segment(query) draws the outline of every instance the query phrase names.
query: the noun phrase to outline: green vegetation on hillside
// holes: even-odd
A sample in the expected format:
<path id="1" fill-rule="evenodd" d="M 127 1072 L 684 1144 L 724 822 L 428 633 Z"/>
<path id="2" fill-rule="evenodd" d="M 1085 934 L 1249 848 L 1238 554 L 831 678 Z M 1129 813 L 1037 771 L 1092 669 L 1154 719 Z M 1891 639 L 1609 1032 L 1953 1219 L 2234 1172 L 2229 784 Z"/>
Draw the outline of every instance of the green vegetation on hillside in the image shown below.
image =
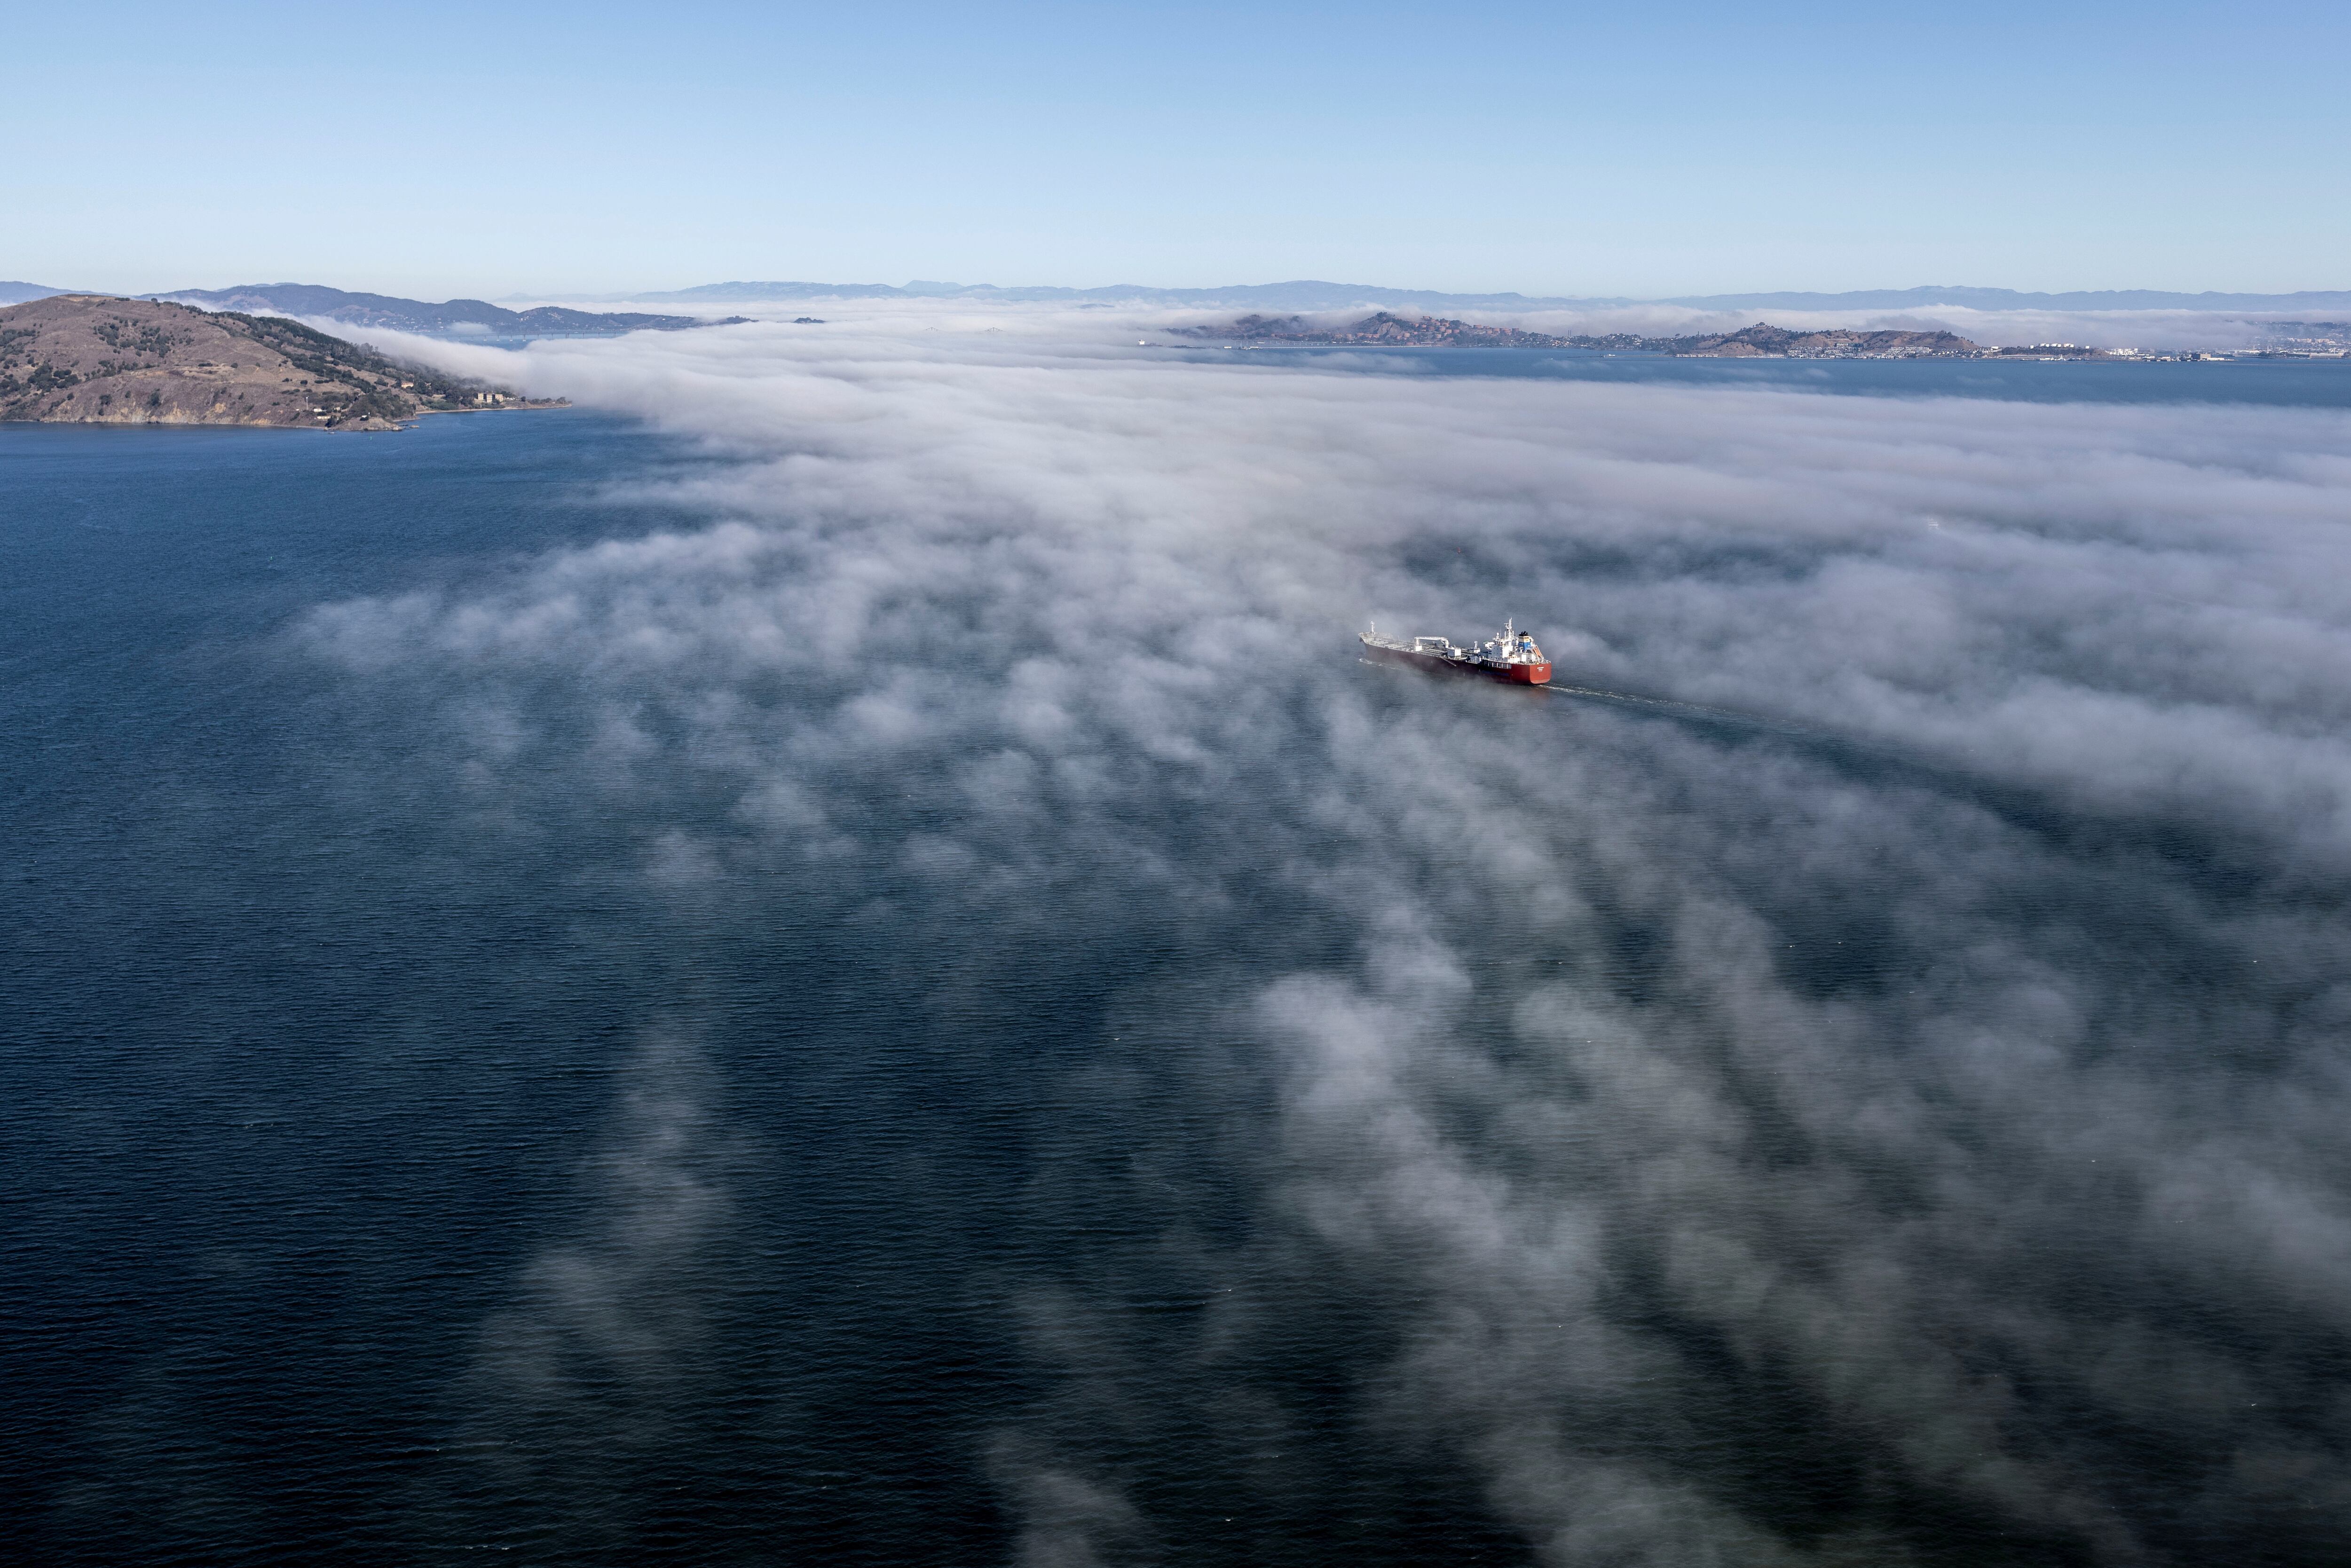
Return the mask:
<path id="1" fill-rule="evenodd" d="M 448 410 L 473 406 L 480 384 L 399 361 L 287 319 L 225 312 L 214 318 L 284 355 L 298 370 L 335 386 L 333 392 L 316 389 L 320 405 L 341 418 L 372 415 L 395 423 L 416 411 L 404 405 L 402 393 L 424 409 Z M 361 379 L 361 371 L 397 382 L 398 392 Z"/>

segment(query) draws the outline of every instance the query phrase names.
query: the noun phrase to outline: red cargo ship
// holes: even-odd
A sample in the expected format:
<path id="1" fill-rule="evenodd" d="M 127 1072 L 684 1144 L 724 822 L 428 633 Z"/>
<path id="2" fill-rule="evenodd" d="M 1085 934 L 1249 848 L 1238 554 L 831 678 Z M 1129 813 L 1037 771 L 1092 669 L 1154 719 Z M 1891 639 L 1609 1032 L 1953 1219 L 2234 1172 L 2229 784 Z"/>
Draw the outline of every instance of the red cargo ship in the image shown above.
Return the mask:
<path id="1" fill-rule="evenodd" d="M 1441 636 L 1416 636 L 1408 642 L 1379 635 L 1375 628 L 1358 636 L 1369 658 L 1441 673 L 1472 674 L 1515 684 L 1543 685 L 1552 680 L 1552 666 L 1530 634 L 1515 631 L 1514 622 L 1508 622 L 1499 636 L 1477 646 L 1458 647 Z"/>

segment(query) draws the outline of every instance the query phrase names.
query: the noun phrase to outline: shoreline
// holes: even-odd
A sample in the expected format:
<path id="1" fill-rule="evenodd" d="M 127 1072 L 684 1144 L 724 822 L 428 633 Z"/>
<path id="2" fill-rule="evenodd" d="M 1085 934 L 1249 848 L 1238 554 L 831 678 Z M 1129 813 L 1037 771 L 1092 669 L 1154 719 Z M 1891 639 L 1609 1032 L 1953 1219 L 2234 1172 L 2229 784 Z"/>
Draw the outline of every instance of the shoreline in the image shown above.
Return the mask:
<path id="1" fill-rule="evenodd" d="M 380 425 L 345 424 L 308 424 L 246 420 L 148 419 L 135 420 L 81 418 L 69 419 L 0 417 L 0 427 L 32 426 L 152 430 L 172 429 L 235 429 L 342 434 L 392 434 L 415 428 L 423 420 L 435 416 L 485 414 L 516 412 L 549 412 L 576 407 L 569 399 L 511 401 L 495 405 L 438 409 L 423 409 L 396 422 Z"/>

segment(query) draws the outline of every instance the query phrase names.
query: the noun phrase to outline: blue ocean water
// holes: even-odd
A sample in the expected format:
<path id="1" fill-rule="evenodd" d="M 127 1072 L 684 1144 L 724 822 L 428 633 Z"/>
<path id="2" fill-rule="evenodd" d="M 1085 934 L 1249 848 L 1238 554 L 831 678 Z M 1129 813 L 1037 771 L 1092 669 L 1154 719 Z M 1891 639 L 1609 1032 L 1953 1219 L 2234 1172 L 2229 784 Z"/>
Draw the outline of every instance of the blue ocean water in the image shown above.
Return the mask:
<path id="1" fill-rule="evenodd" d="M 1182 350 L 1189 360 L 1308 364 L 1324 370 L 1578 381 L 1596 383 L 1774 390 L 1836 395 L 1890 397 L 1956 397 L 2008 402 L 2148 404 L 2203 403 L 2324 408 L 2351 407 L 2351 361 L 2083 362 L 1919 359 L 1876 361 L 1726 360 L 1569 350 L 1421 348 L 1341 348 L 1318 346 L 1253 350 Z"/>
<path id="2" fill-rule="evenodd" d="M 586 500 L 597 480 L 662 459 L 657 444 L 603 422 L 558 416 L 523 423 L 439 420 L 388 443 L 326 443 L 271 433 L 11 428 L 0 434 L 0 528 L 5 528 L 6 916 L 11 1487 L 45 1557 L 311 1560 L 369 1536 L 366 1517 L 432 1449 L 444 1391 L 468 1353 L 447 1331 L 490 1301 L 513 1243 L 500 1232 L 565 1166 L 595 1109 L 627 968 L 591 955 L 594 897 L 547 899 L 555 867 L 544 851 L 441 825 L 376 720 L 343 710 L 329 680 L 281 642 L 290 619 L 318 601 L 494 570 L 506 557 L 647 522 Z"/>
<path id="3" fill-rule="evenodd" d="M 530 825 L 453 810 L 429 756 L 442 715 L 371 688 L 366 706 L 287 633 L 318 602 L 496 581 L 531 551 L 699 520 L 601 499 L 610 482 L 678 476 L 710 459 L 621 421 L 563 413 L 437 420 L 380 442 L 239 431 L 0 428 L 5 646 L 5 1003 L 7 1453 L 13 1535 L 45 1561 L 420 1561 L 494 1550 L 538 1558 L 953 1563 L 1003 1554 L 1009 1531 L 987 1474 L 989 1433 L 1040 1389 L 1015 1346 L 1020 1296 L 1083 1250 L 1068 1243 L 1151 1223 L 1119 1208 L 1127 1130 L 1070 1113 L 1066 1082 L 1108 1012 L 1186 967 L 1178 936 L 995 954 L 917 918 L 909 941 L 884 911 L 902 824 L 881 807 L 871 856 L 823 888 L 737 888 L 717 911 L 648 900 L 633 860 L 647 836 L 695 817 L 690 789 L 636 817 L 551 793 Z M 649 1382 L 571 1345 L 562 1406 L 503 1416 L 480 1364 L 538 1256 L 569 1244 L 619 1262 L 631 1294 L 692 1319 Z M 669 1214 L 684 1232 L 724 1231 L 719 1260 L 637 1260 L 599 1217 L 632 1200 L 622 1145 L 672 1113 L 629 1105 L 641 1092 L 726 1134 L 654 1181 L 725 1186 L 726 1216 Z M 1192 1281 L 1159 1291 L 1144 1273 L 1128 1310 L 1188 1315 L 1206 1302 Z M 1332 1543 L 1382 1539 L 1399 1521 L 1381 1506 L 1311 1527 Z M 1085 1173 L 1067 1193 L 1037 1196 L 1040 1169 Z M 1197 1001 L 1152 1010 L 1152 1031 L 1180 1030 Z M 1268 965 L 1316 944 L 1311 927 L 1261 953 Z M 1473 1544 L 1487 1527 L 1442 1519 L 1447 1542 Z"/>
<path id="4" fill-rule="evenodd" d="M 1144 757 L 1104 763 L 1118 843 L 1037 831 L 1012 894 L 942 871 L 938 841 L 976 819 L 941 773 L 821 772 L 841 844 L 821 862 L 727 861 L 716 874 L 667 882 L 644 871 L 674 838 L 744 839 L 743 803 L 651 706 L 633 716 L 656 755 L 611 789 L 529 759 L 591 755 L 602 715 L 568 688 L 477 698 L 444 677 L 338 666 L 302 633 L 316 606 L 362 598 L 495 596 L 548 549 L 705 524 L 649 485 L 724 474 L 728 457 L 614 418 L 567 412 L 431 420 L 399 436 L 0 426 L 0 908 L 5 1380 L 0 1401 L 10 1541 L 44 1562 L 777 1562 L 1174 1561 L 1301 1563 L 1544 1560 L 1467 1442 L 1368 1413 L 1400 1398 L 1436 1286 L 1405 1268 L 1384 1273 L 1285 1229 L 1282 1064 L 1252 1050 L 1251 988 L 1358 962 L 1362 922 L 1316 886 L 1395 853 L 1434 908 L 1490 896 L 1473 849 L 1411 860 L 1295 787 L 1292 746 L 1240 758 L 1221 790 L 1186 793 Z M 1691 822 L 1732 824 L 1704 869 L 1791 937 L 1790 986 L 1879 1021 L 1898 1054 L 1920 984 L 1989 922 L 2144 1009 L 2092 1045 L 2261 1075 L 2314 981 L 2284 1002 L 2212 933 L 2275 891 L 2273 873 L 2205 823 L 2116 823 L 1907 761 L 1725 716 L 1558 700 L 1468 710 L 1517 751 L 1618 758 L 1646 800 L 1616 837 L 1671 862 Z M 2333 1512 L 2226 1486 L 2232 1454 L 2156 1397 L 2131 1421 L 2068 1387 L 2034 1386 L 1990 1322 L 1942 1352 L 2016 1388 L 2006 1432 L 2096 1500 L 2095 1517 L 2016 1505 L 1890 1461 L 1894 1440 L 1674 1301 L 1662 1239 L 1634 1226 L 1600 1238 L 1616 1282 L 1593 1310 L 1662 1359 L 1554 1418 L 1590 1425 L 1608 1463 L 1683 1477 L 1823 1557 L 1963 1564 L 2123 1561 L 2109 1519 L 2154 1560 L 2323 1563 Z M 2346 1344 L 2317 1308 L 2166 1270 L 2130 1240 L 2131 1196 L 2052 1172 L 2068 1204 L 1980 1275 L 2006 1303 L 2066 1322 L 2189 1323 L 2210 1373 L 2269 1380 L 2318 1449 L 2336 1441 Z M 1463 1027 L 1498 1040 L 1559 965 L 1662 1019 L 1689 1007 L 1663 917 L 1595 856 L 1595 948 L 1485 953 Z M 1998 882 L 1894 909 L 1944 863 L 1936 846 L 1824 871 L 1791 853 L 1750 783 L 1777 773 L 1806 798 L 1883 796 L 2004 866 Z M 2351 375 L 2269 367 L 2002 367 L 2011 387 L 2300 388 L 2275 401 L 2338 407 Z M 1276 693 L 1269 722 L 1311 744 L 1342 698 L 1399 727 L 1451 721 L 1459 706 L 1343 663 Z M 1755 1103 L 1758 1179 L 1832 1156 L 1726 1065 Z M 1928 1176 L 1869 1166 L 1857 1177 L 1890 1235 L 1935 1208 Z M 515 777 L 470 793 L 451 735 L 510 736 Z M 1916 390 L 1945 367 L 1826 366 L 1836 391 Z M 838 689 L 752 691 L 780 734 L 832 708 Z M 1539 370 L 1522 372 L 1758 380 L 1745 365 Z M 1173 878 L 1215 870 L 1214 907 L 1165 896 Z M 1466 1127 L 1487 1113 L 1466 1087 L 1443 1113 Z"/>

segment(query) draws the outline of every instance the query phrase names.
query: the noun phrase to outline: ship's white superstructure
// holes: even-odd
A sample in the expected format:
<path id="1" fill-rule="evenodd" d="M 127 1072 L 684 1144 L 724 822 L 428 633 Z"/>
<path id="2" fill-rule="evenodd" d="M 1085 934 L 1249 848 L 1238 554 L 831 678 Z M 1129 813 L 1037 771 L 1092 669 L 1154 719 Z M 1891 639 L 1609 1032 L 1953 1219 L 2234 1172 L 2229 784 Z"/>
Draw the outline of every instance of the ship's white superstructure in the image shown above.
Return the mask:
<path id="1" fill-rule="evenodd" d="M 1518 631 L 1512 619 L 1498 635 L 1468 647 L 1458 646 L 1446 637 L 1423 635 L 1405 640 L 1378 634 L 1375 624 L 1359 638 L 1370 657 L 1430 670 L 1481 675 L 1515 684 L 1541 685 L 1551 680 L 1552 665 L 1529 633 Z"/>

